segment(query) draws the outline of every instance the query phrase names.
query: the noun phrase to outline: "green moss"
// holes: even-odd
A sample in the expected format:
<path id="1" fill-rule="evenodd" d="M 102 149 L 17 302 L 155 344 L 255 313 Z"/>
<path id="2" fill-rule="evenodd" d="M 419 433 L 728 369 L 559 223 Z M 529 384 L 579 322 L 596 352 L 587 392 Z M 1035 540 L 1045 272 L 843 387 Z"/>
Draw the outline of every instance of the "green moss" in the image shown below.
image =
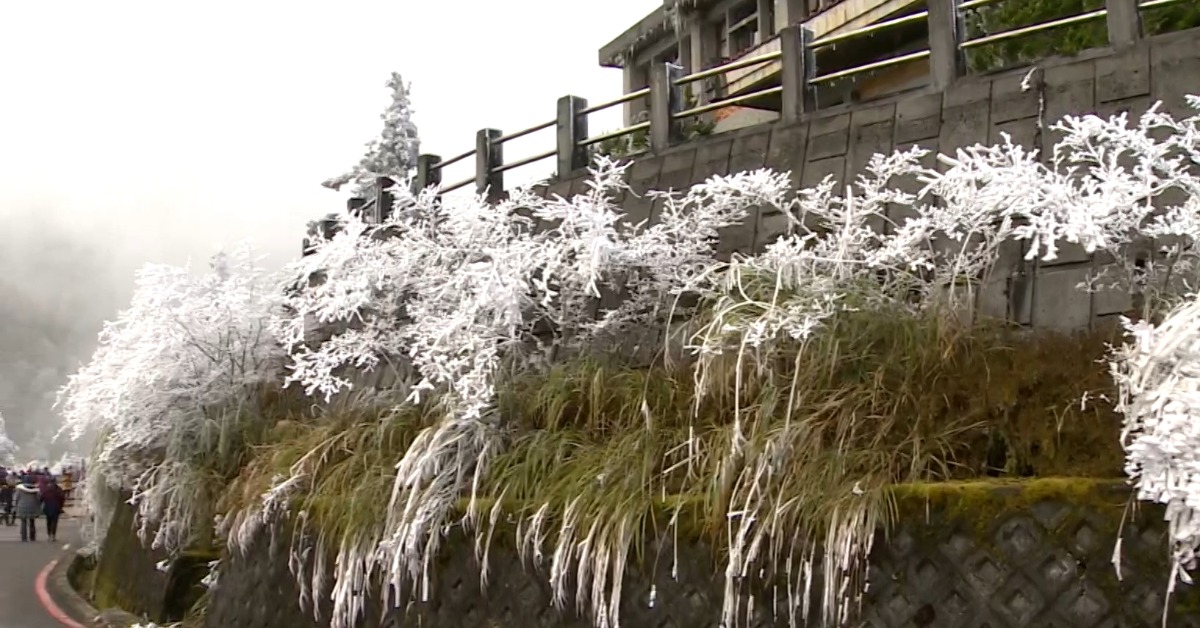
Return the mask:
<path id="1" fill-rule="evenodd" d="M 931 534 L 937 535 L 952 527 L 972 532 L 973 537 L 980 540 L 990 539 L 992 528 L 1012 513 L 1027 513 L 1034 505 L 1049 501 L 1070 503 L 1081 511 L 1098 514 L 1106 521 L 1115 518 L 1118 522 L 1129 501 L 1129 489 L 1124 480 L 1071 477 L 1053 477 L 1028 479 L 1002 479 L 898 485 L 888 489 L 895 503 L 898 520 L 908 522 L 933 521 L 936 514 L 939 529 L 932 530 Z"/>

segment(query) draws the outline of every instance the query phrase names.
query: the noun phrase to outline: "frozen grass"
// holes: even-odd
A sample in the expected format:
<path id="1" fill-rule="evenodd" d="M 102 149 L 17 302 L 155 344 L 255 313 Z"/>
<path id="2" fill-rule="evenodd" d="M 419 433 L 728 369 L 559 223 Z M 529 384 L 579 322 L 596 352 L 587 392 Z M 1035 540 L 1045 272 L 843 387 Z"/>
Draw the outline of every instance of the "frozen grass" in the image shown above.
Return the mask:
<path id="1" fill-rule="evenodd" d="M 460 513 L 484 557 L 496 535 L 511 533 L 510 516 L 517 521 L 515 542 L 525 555 L 547 563 L 558 602 L 588 608 L 615 626 L 621 579 L 629 560 L 636 560 L 647 538 L 679 533 L 707 538 L 727 557 L 727 585 L 734 596 L 764 568 L 766 577 L 791 575 L 793 608 L 801 608 L 806 585 L 802 568 L 825 554 L 851 549 L 845 562 L 829 561 L 846 578 L 856 578 L 877 526 L 889 526 L 894 514 L 887 487 L 899 484 L 999 476 L 1120 476 L 1123 458 L 1119 443 L 1110 437 L 1122 423 L 1110 405 L 1112 382 L 1102 361 L 1114 330 L 1068 336 L 989 326 L 964 329 L 942 317 L 897 311 L 840 312 L 824 333 L 788 352 L 778 351 L 761 377 L 743 378 L 737 401 L 740 428 L 734 429 L 736 369 L 718 362 L 706 394 L 698 398 L 690 365 L 633 368 L 614 358 L 584 358 L 505 380 L 497 404 L 505 425 L 503 450 L 491 459 L 473 501 L 463 504 Z M 221 508 L 231 512 L 252 508 L 282 475 L 306 477 L 305 486 L 291 495 L 289 512 L 298 513 L 295 548 L 315 540 L 330 555 L 351 547 L 369 553 L 381 540 L 398 461 L 421 428 L 433 424 L 437 410 L 429 408 L 394 415 L 372 408 L 347 409 L 314 420 L 279 423 L 254 454 Z M 825 621 L 843 619 L 854 599 L 825 595 Z M 324 574 L 313 570 L 305 597 L 328 593 Z"/>

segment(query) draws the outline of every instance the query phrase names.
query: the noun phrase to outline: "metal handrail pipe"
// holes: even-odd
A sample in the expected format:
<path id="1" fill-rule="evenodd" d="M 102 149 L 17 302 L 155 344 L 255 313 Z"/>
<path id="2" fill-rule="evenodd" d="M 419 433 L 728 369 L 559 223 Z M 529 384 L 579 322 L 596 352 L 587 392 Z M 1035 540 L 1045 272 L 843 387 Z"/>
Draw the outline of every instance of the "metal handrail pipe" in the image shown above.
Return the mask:
<path id="1" fill-rule="evenodd" d="M 966 49 L 1051 29 L 1085 22 L 1105 17 L 1107 13 L 1107 9 L 1099 9 L 1087 13 L 1002 32 L 965 41 L 960 44 L 960 49 Z"/>
<path id="2" fill-rule="evenodd" d="M 674 81 L 674 85 L 681 86 L 739 69 L 764 64 L 774 60 L 780 59 L 782 55 L 781 51 L 774 51 L 745 58 L 723 65 L 700 71 L 681 77 Z"/>
<path id="3" fill-rule="evenodd" d="M 647 87 L 629 93 L 615 99 L 587 107 L 578 112 L 576 116 L 585 116 L 589 114 L 604 110 L 614 106 L 626 103 L 649 95 L 651 90 Z"/>
<path id="4" fill-rule="evenodd" d="M 926 49 L 921 51 L 898 56 L 883 60 L 814 77 L 808 80 L 810 84 L 816 84 L 855 75 L 867 71 L 884 68 L 899 64 L 918 60 L 930 57 L 930 51 Z"/>
<path id="5" fill-rule="evenodd" d="M 998 2 L 999 0 L 967 0 L 958 4 L 957 8 L 961 11 Z M 1014 0 L 1007 0 L 1012 1 Z"/>
<path id="6" fill-rule="evenodd" d="M 736 104 L 759 97 L 771 95 L 782 92 L 783 86 L 774 87 L 717 101 L 675 113 L 673 118 L 680 119 L 702 114 Z"/>
<path id="7" fill-rule="evenodd" d="M 1146 9 L 1155 8 L 1180 2 L 1182 0 L 1149 0 L 1138 5 L 1138 8 L 1143 10 Z"/>
<path id="8" fill-rule="evenodd" d="M 505 164 L 496 169 L 497 172 L 503 172 L 521 167 L 557 155 L 557 149 L 541 153 L 507 164 Z"/>
<path id="9" fill-rule="evenodd" d="M 476 154 L 475 148 L 470 150 L 448 159 L 439 162 L 431 166 L 431 169 L 440 170 L 448 166 L 463 160 Z"/>
<path id="10" fill-rule="evenodd" d="M 585 147 L 600 143 L 607 140 L 612 139 L 650 128 L 650 122 L 644 122 L 638 124 L 608 132 L 582 140 L 577 144 L 582 147 Z"/>
<path id="11" fill-rule="evenodd" d="M 916 13 L 909 15 L 882 21 L 842 33 L 822 37 L 806 44 L 806 48 L 811 49 L 832 45 L 850 39 L 903 24 L 927 19 L 928 11 L 921 11 Z"/>
<path id="12" fill-rule="evenodd" d="M 492 142 L 494 144 L 502 144 L 509 141 L 532 134 L 533 133 L 553 127 L 557 124 L 557 120 L 551 120 L 513 133 L 501 136 Z"/>
<path id="13" fill-rule="evenodd" d="M 441 193 L 450 192 L 467 186 L 476 182 L 475 176 L 473 176 L 468 178 L 447 186 L 443 186 L 440 190 Z"/>

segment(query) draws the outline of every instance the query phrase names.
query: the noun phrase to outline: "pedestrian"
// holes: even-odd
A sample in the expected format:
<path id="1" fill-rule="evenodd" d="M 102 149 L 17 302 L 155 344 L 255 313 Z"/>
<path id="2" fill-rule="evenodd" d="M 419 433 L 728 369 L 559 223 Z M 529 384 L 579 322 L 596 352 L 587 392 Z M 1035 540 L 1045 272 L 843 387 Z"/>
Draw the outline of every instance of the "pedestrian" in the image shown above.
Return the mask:
<path id="1" fill-rule="evenodd" d="M 73 472 L 69 467 L 63 471 L 61 484 L 65 499 L 69 501 L 72 497 L 72 491 L 74 484 L 74 476 Z"/>
<path id="2" fill-rule="evenodd" d="M 27 475 L 22 478 L 22 482 L 17 486 L 15 496 L 15 509 L 17 518 L 21 520 L 20 531 L 21 541 L 36 541 L 36 520 L 41 509 L 40 498 L 35 479 L 32 475 Z"/>
<path id="3" fill-rule="evenodd" d="M 11 526 L 15 524 L 14 509 L 14 487 L 5 480 L 0 480 L 0 510 L 0 518 L 6 525 Z"/>
<path id="4" fill-rule="evenodd" d="M 42 508 L 46 518 L 47 535 L 52 543 L 56 540 L 58 523 L 65 506 L 65 497 L 63 489 L 59 486 L 55 478 L 51 475 L 41 493 Z"/>

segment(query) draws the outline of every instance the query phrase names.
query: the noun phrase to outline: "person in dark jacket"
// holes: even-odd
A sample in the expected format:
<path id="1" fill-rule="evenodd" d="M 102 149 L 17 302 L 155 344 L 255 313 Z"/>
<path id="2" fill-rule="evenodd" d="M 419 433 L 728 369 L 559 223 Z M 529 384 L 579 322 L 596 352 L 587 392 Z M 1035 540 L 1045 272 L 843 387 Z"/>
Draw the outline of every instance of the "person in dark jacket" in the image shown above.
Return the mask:
<path id="1" fill-rule="evenodd" d="M 6 479 L 0 479 L 0 519 L 6 525 L 11 526 L 15 524 L 14 507 L 14 487 L 8 483 Z"/>
<path id="2" fill-rule="evenodd" d="M 56 541 L 56 537 L 59 519 L 64 509 L 65 503 L 65 494 L 53 476 L 49 476 L 44 489 L 41 492 L 41 498 L 43 511 L 46 517 L 47 534 L 51 542 Z"/>
<path id="3" fill-rule="evenodd" d="M 15 498 L 15 506 L 16 516 L 21 522 L 20 531 L 21 541 L 36 541 L 36 519 L 39 515 L 41 510 L 41 501 L 35 479 L 30 475 L 26 475 L 22 480 L 21 484 L 16 487 Z"/>

